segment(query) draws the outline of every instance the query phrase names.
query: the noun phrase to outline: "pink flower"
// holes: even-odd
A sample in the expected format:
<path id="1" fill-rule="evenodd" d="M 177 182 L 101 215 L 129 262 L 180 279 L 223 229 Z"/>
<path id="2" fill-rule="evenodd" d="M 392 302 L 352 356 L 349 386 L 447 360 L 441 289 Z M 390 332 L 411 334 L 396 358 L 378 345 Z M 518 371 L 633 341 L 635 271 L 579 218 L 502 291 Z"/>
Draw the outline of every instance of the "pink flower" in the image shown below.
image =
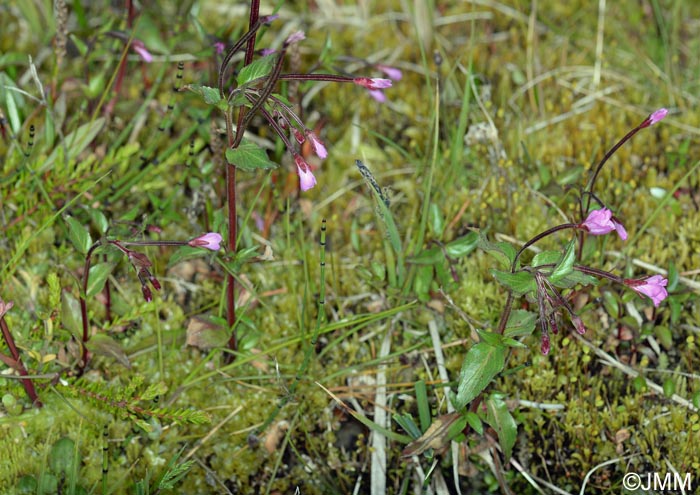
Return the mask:
<path id="1" fill-rule="evenodd" d="M 189 241 L 188 244 L 193 247 L 202 247 L 213 251 L 217 251 L 221 248 L 220 244 L 222 241 L 222 236 L 217 233 L 210 232 Z"/>
<path id="2" fill-rule="evenodd" d="M 362 86 L 370 90 L 385 89 L 391 87 L 392 83 L 390 79 L 374 78 L 359 77 L 354 79 L 353 82 L 358 85 Z"/>
<path id="3" fill-rule="evenodd" d="M 377 64 L 375 67 L 385 73 L 391 80 L 395 80 L 397 81 L 402 79 L 402 71 L 397 68 L 381 64 Z"/>
<path id="4" fill-rule="evenodd" d="M 658 122 L 665 118 L 669 111 L 665 108 L 659 108 L 661 109 L 657 110 L 651 114 L 648 118 L 649 122 L 649 125 L 653 125 Z"/>
<path id="5" fill-rule="evenodd" d="M 152 62 L 153 58 L 152 54 L 147 50 L 143 42 L 134 38 L 131 45 L 132 49 L 141 57 L 143 61 L 148 63 Z"/>
<path id="6" fill-rule="evenodd" d="M 213 44 L 214 48 L 217 55 L 219 55 L 223 53 L 226 47 L 225 43 L 221 42 L 222 41 L 218 41 Z"/>
<path id="7" fill-rule="evenodd" d="M 294 158 L 300 180 L 300 188 L 302 191 L 306 191 L 312 188 L 316 185 L 316 180 L 308 165 L 301 156 L 295 153 Z"/>
<path id="8" fill-rule="evenodd" d="M 319 158 L 324 159 L 327 157 L 327 151 L 324 145 L 312 131 L 307 131 L 306 137 L 311 143 L 314 149 L 314 151 Z"/>
<path id="9" fill-rule="evenodd" d="M 2 319 L 7 312 L 15 305 L 12 301 L 6 301 L 8 302 L 3 301 L 0 297 L 0 319 Z"/>
<path id="10" fill-rule="evenodd" d="M 288 46 L 289 45 L 296 43 L 305 39 L 305 33 L 302 31 L 297 31 L 288 36 L 284 44 Z"/>
<path id="11" fill-rule="evenodd" d="M 663 300 L 668 297 L 668 293 L 665 287 L 667 286 L 668 280 L 660 275 L 655 275 L 644 279 L 624 279 L 624 284 L 640 294 L 649 297 L 656 308 Z"/>
<path id="12" fill-rule="evenodd" d="M 593 235 L 605 235 L 615 230 L 623 241 L 627 239 L 627 234 L 623 225 L 613 218 L 612 213 L 609 209 L 605 208 L 601 208 L 603 209 L 591 211 L 585 221 L 578 225 L 578 227 L 587 231 Z"/>

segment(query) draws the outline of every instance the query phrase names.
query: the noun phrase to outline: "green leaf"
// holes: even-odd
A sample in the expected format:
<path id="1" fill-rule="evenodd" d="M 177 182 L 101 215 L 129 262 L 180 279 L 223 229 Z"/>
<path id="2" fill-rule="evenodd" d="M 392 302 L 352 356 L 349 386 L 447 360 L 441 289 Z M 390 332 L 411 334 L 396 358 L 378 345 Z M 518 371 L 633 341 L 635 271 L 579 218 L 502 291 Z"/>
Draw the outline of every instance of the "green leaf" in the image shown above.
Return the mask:
<path id="1" fill-rule="evenodd" d="M 221 97 L 221 93 L 219 93 L 219 88 L 213 88 L 210 86 L 205 86 L 201 84 L 189 84 L 184 88 L 201 97 L 207 105 L 212 105 L 225 111 L 228 107 L 225 99 Z"/>
<path id="2" fill-rule="evenodd" d="M 45 161 L 40 168 L 41 172 L 49 170 L 60 155 L 65 158 L 66 163 L 69 158 L 74 158 L 87 148 L 90 143 L 92 142 L 102 129 L 105 123 L 104 117 L 100 117 L 91 122 L 84 124 L 77 129 L 66 136 L 64 140 L 65 146 L 67 150 L 67 156 L 63 155 L 64 146 L 56 146 L 51 154 Z"/>
<path id="3" fill-rule="evenodd" d="M 516 249 L 510 244 L 503 242 L 492 243 L 486 239 L 483 235 L 480 235 L 478 243 L 478 247 L 487 252 L 500 262 L 504 268 L 510 268 L 517 253 Z"/>
<path id="4" fill-rule="evenodd" d="M 228 148 L 225 153 L 226 158 L 228 163 L 241 170 L 252 171 L 262 169 L 273 169 L 279 166 L 277 163 L 270 161 L 265 150 L 249 140 L 243 139 L 240 145 L 234 149 Z"/>
<path id="5" fill-rule="evenodd" d="M 429 222 L 433 235 L 438 238 L 442 236 L 444 229 L 444 218 L 437 204 L 431 203 L 428 210 Z"/>
<path id="6" fill-rule="evenodd" d="M 503 338 L 502 341 L 503 345 L 510 347 L 525 349 L 529 348 L 528 347 L 528 346 L 512 338 Z"/>
<path id="7" fill-rule="evenodd" d="M 83 255 L 87 253 L 92 244 L 92 240 L 88 231 L 82 224 L 72 217 L 66 216 L 64 219 L 68 226 L 68 235 L 69 239 L 76 249 Z"/>
<path id="8" fill-rule="evenodd" d="M 419 417 L 422 431 L 426 431 L 431 422 L 430 405 L 428 398 L 427 388 L 424 380 L 418 380 L 414 386 L 416 394 L 416 402 L 418 409 Z"/>
<path id="9" fill-rule="evenodd" d="M 482 341 L 490 345 L 494 346 L 498 346 L 502 344 L 503 336 L 497 333 L 484 330 L 478 328 L 476 331 Z"/>
<path id="10" fill-rule="evenodd" d="M 207 86 L 196 84 L 191 84 L 184 87 L 193 93 L 197 94 L 203 98 L 206 104 L 214 106 L 225 112 L 228 108 L 228 103 L 220 94 L 219 89 Z"/>
<path id="11" fill-rule="evenodd" d="M 575 252 L 576 240 L 574 239 L 569 244 L 565 253 L 562 258 L 555 267 L 548 279 L 553 283 L 555 283 L 573 272 L 573 265 L 575 258 Z"/>
<path id="12" fill-rule="evenodd" d="M 413 257 L 406 259 L 410 263 L 420 265 L 433 265 L 445 261 L 444 255 L 442 251 L 439 247 L 434 247 L 432 248 L 423 250 Z"/>
<path id="13" fill-rule="evenodd" d="M 421 431 L 415 423 L 412 417 L 409 413 L 404 413 L 400 414 L 395 414 L 393 417 L 394 421 L 410 435 L 413 439 L 417 439 L 422 435 Z"/>
<path id="14" fill-rule="evenodd" d="M 96 227 L 100 234 L 104 235 L 109 227 L 108 221 L 105 215 L 100 210 L 93 208 L 88 207 L 87 210 L 91 218 L 93 223 Z"/>
<path id="15" fill-rule="evenodd" d="M 420 265 L 416 273 L 414 281 L 414 290 L 420 301 L 428 301 L 430 298 L 429 293 L 434 274 L 434 268 L 430 265 Z"/>
<path id="16" fill-rule="evenodd" d="M 581 285 L 585 286 L 590 285 L 598 285 L 598 280 L 594 277 L 584 273 L 575 270 L 570 273 L 558 281 L 554 282 L 554 285 L 559 288 L 571 288 L 577 285 Z"/>
<path id="17" fill-rule="evenodd" d="M 511 311 L 503 336 L 511 338 L 531 335 L 535 328 L 538 315 L 530 311 L 519 309 Z"/>
<path id="18" fill-rule="evenodd" d="M 61 320 L 62 324 L 74 337 L 80 341 L 82 338 L 82 325 L 80 303 L 70 292 L 64 291 L 62 295 Z"/>
<path id="19" fill-rule="evenodd" d="M 503 370 L 505 362 L 506 347 L 502 346 L 494 346 L 481 342 L 472 346 L 465 357 L 461 372 L 458 387 L 458 391 L 455 400 L 455 407 L 459 410 L 463 409 L 468 404 L 480 393 L 488 386 L 495 376 Z"/>
<path id="20" fill-rule="evenodd" d="M 446 244 L 445 248 L 447 255 L 451 258 L 460 258 L 472 252 L 478 246 L 479 236 L 477 232 L 472 231 L 467 234 L 452 241 Z"/>
<path id="21" fill-rule="evenodd" d="M 679 273 L 675 264 L 672 260 L 669 264 L 668 275 L 668 284 L 667 291 L 671 292 L 675 290 L 678 284 L 679 280 Z"/>
<path id="22" fill-rule="evenodd" d="M 477 414 L 473 412 L 469 411 L 465 414 L 468 425 L 479 435 L 483 435 L 483 424 L 481 420 Z"/>
<path id="23" fill-rule="evenodd" d="M 533 258 L 531 264 L 534 267 L 545 265 L 555 265 L 561 258 L 561 251 L 543 251 L 536 254 Z"/>
<path id="24" fill-rule="evenodd" d="M 277 58 L 277 55 L 273 54 L 255 60 L 248 65 L 242 68 L 237 77 L 237 82 L 238 86 L 242 86 L 252 81 L 265 77 L 270 74 Z"/>
<path id="25" fill-rule="evenodd" d="M 115 265 L 113 263 L 103 262 L 94 265 L 90 267 L 86 297 L 93 297 L 102 291 L 109 276 L 112 272 Z"/>
<path id="26" fill-rule="evenodd" d="M 512 291 L 517 296 L 521 296 L 535 290 L 536 286 L 534 276 L 528 272 L 522 271 L 514 273 L 492 269 L 491 270 L 492 274 L 500 284 Z"/>
<path id="27" fill-rule="evenodd" d="M 511 456 L 513 447 L 515 443 L 517 435 L 517 425 L 509 410 L 507 405 L 500 394 L 494 394 L 486 400 L 487 412 L 487 422 L 497 433 L 501 447 L 505 456 L 505 462 L 508 463 Z"/>
<path id="28" fill-rule="evenodd" d="M 455 282 L 452 276 L 452 273 L 448 270 L 448 266 L 446 262 L 435 264 L 436 277 L 440 286 L 447 290 L 449 288 L 454 286 Z"/>

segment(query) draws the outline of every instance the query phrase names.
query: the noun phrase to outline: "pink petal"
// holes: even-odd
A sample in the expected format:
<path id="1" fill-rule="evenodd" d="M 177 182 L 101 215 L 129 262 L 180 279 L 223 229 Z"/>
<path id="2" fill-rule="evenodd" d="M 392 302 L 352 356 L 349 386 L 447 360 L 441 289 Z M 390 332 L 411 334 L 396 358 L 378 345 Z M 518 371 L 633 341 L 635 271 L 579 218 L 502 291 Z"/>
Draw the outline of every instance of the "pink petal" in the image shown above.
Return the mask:
<path id="1" fill-rule="evenodd" d="M 299 176 L 300 180 L 300 188 L 302 191 L 306 191 L 312 188 L 316 185 L 316 180 L 308 165 L 300 155 L 295 155 L 295 163 L 297 167 L 297 172 Z"/>
<path id="2" fill-rule="evenodd" d="M 651 114 L 648 118 L 649 122 L 649 125 L 653 125 L 658 122 L 662 120 L 667 116 L 668 112 L 669 111 L 665 108 L 660 108 Z"/>
<path id="3" fill-rule="evenodd" d="M 141 45 L 136 44 L 132 44 L 134 51 L 136 51 L 143 60 L 144 61 L 148 63 L 152 62 L 153 58 L 152 54 L 141 44 Z"/>
<path id="4" fill-rule="evenodd" d="M 376 65 L 376 67 L 387 75 L 390 79 L 398 81 L 402 79 L 402 71 L 399 69 L 394 67 L 388 66 L 381 64 Z"/>

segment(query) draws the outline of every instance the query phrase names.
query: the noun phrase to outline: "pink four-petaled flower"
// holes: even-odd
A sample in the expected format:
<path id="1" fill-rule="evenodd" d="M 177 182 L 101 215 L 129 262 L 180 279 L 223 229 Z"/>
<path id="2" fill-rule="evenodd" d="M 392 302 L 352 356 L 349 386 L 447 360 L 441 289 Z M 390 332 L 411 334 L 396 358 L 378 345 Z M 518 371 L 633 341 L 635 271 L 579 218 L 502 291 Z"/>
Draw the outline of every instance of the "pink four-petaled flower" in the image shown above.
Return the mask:
<path id="1" fill-rule="evenodd" d="M 594 235 L 605 235 L 615 230 L 623 241 L 627 239 L 627 233 L 623 225 L 615 219 L 614 219 L 610 210 L 606 208 L 591 211 L 588 216 L 578 227 L 583 229 Z"/>
<path id="2" fill-rule="evenodd" d="M 221 249 L 222 236 L 217 233 L 210 232 L 189 241 L 188 244 L 193 247 L 202 247 L 213 251 L 217 251 Z"/>
<path id="3" fill-rule="evenodd" d="M 312 188 L 316 185 L 316 181 L 315 177 L 311 171 L 309 166 L 301 156 L 302 155 L 295 154 L 294 157 L 297 170 L 300 180 L 300 188 L 302 191 L 306 191 Z"/>
<path id="4" fill-rule="evenodd" d="M 624 284 L 640 294 L 649 297 L 652 301 L 655 307 L 658 307 L 661 302 L 669 296 L 666 287 L 669 281 L 660 275 L 655 275 L 644 279 L 625 279 Z"/>
<path id="5" fill-rule="evenodd" d="M 153 58 L 152 54 L 148 50 L 145 45 L 141 40 L 133 39 L 131 44 L 131 48 L 141 57 L 143 61 L 148 63 L 152 62 Z"/>
<path id="6" fill-rule="evenodd" d="M 327 157 L 327 151 L 324 145 L 312 131 L 307 131 L 306 137 L 312 145 L 316 154 L 319 158 L 324 159 Z"/>
<path id="7" fill-rule="evenodd" d="M 392 83 L 390 79 L 376 78 L 359 77 L 352 80 L 356 84 L 362 86 L 370 90 L 385 89 L 391 87 Z"/>
<path id="8" fill-rule="evenodd" d="M 649 121 L 649 125 L 653 125 L 666 117 L 669 111 L 665 108 L 659 108 L 661 109 L 657 110 L 651 114 L 648 118 Z"/>

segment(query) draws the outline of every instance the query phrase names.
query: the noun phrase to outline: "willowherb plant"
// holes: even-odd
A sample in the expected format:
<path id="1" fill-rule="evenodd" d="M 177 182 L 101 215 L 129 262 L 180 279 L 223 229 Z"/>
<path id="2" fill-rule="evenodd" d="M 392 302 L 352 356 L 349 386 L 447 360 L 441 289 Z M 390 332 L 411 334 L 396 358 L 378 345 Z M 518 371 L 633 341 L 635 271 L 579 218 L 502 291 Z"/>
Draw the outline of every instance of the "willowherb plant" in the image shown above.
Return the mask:
<path id="1" fill-rule="evenodd" d="M 608 271 L 580 264 L 582 249 L 586 234 L 600 236 L 616 232 L 622 241 L 627 240 L 627 233 L 622 222 L 593 191 L 598 176 L 602 168 L 615 151 L 639 131 L 659 122 L 669 113 L 664 107 L 651 114 L 610 149 L 594 170 L 589 181 L 580 198 L 580 221 L 554 226 L 535 236 L 518 249 L 505 242 L 491 243 L 482 236 L 479 241 L 480 247 L 491 254 L 502 263 L 502 269 L 491 270 L 495 280 L 505 287 L 508 295 L 498 326 L 493 332 L 479 331 L 481 341 L 471 347 L 464 359 L 457 392 L 451 399 L 458 414 L 443 415 L 435 421 L 437 433 L 431 429 L 429 434 L 440 436 L 445 443 L 461 431 L 467 433 L 470 428 L 480 431 L 482 419 L 475 413 L 483 402 L 488 412 L 486 421 L 497 431 L 502 450 L 508 460 L 517 435 L 517 426 L 502 397 L 498 394 L 485 395 L 485 389 L 505 368 L 506 357 L 511 348 L 525 346 L 515 338 L 530 336 L 539 324 L 541 354 L 548 355 L 552 345 L 550 333 L 557 334 L 564 322 L 566 316 L 577 333 L 583 334 L 587 331 L 583 322 L 563 292 L 576 286 L 595 285 L 599 279 L 606 279 L 634 291 L 641 296 L 649 298 L 656 308 L 668 295 L 666 278 L 660 275 L 631 279 L 624 278 Z M 575 234 L 563 250 L 538 252 L 526 266 L 521 264 L 521 256 L 528 248 L 546 237 L 565 230 L 571 231 Z M 404 455 L 412 456 L 425 450 L 427 432 L 404 450 Z M 513 308 L 517 297 L 527 297 L 536 305 L 536 312 Z M 599 208 L 589 209 L 592 200 L 599 204 Z M 453 428 L 452 424 L 461 420 L 462 428 Z"/>
<path id="2" fill-rule="evenodd" d="M 224 54 L 219 70 L 216 88 L 193 84 L 185 88 L 202 96 L 206 103 L 217 107 L 224 115 L 226 124 L 227 146 L 225 153 L 226 161 L 226 191 L 228 235 L 226 244 L 231 257 L 237 254 L 237 223 L 236 174 L 239 169 L 247 171 L 277 168 L 277 164 L 268 159 L 266 151 L 243 136 L 256 114 L 262 116 L 280 139 L 293 159 L 299 179 L 300 190 L 306 191 L 314 187 L 318 182 L 312 170 L 300 152 L 300 146 L 307 141 L 320 160 L 327 157 L 327 148 L 314 132 L 308 128 L 286 100 L 274 92 L 280 81 L 317 81 L 343 83 L 353 83 L 368 89 L 376 100 L 376 93 L 392 86 L 391 79 L 360 77 L 322 73 L 283 73 L 282 69 L 289 47 L 306 39 L 302 30 L 290 34 L 279 49 L 256 50 L 257 32 L 264 26 L 271 25 L 277 15 L 259 16 L 259 0 L 251 0 L 251 6 L 248 32 L 226 50 L 217 42 L 216 51 Z M 225 362 L 231 361 L 238 346 L 235 328 L 236 318 L 234 274 L 227 270 L 226 287 L 227 322 L 230 334 L 227 346 L 231 353 L 226 353 Z M 240 52 L 244 54 L 241 64 L 235 71 L 235 79 L 229 88 L 227 77 L 234 56 Z M 398 79 L 401 75 L 398 70 L 385 66 L 380 69 L 391 78 Z"/>

